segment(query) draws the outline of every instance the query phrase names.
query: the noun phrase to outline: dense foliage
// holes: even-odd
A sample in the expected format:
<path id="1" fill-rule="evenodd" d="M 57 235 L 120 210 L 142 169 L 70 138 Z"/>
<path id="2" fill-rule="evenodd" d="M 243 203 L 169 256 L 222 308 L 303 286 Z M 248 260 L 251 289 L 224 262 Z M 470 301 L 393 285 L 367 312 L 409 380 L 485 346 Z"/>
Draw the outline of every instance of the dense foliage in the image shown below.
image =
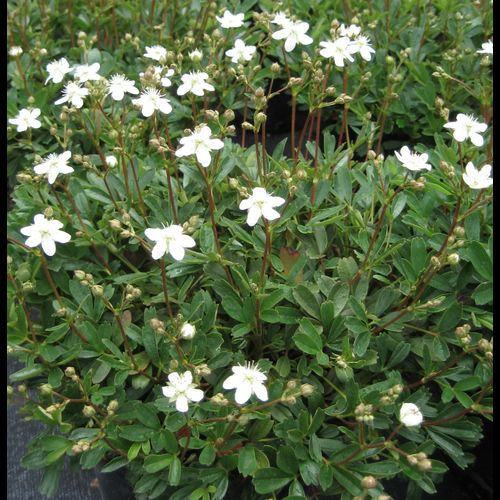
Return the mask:
<path id="1" fill-rule="evenodd" d="M 171 2 L 8 1 L 8 181 L 11 189 L 8 222 L 8 351 L 25 365 L 10 377 L 9 398 L 22 403 L 22 414 L 46 424 L 46 431 L 31 442 L 23 466 L 45 469 L 40 491 L 53 496 L 64 460 L 110 472 L 124 467 L 138 498 L 195 499 L 247 498 L 389 498 L 384 486 L 394 477 L 407 479 L 407 499 L 435 492 L 451 459 L 462 469 L 472 463 L 484 420 L 492 417 L 492 161 L 492 7 L 487 1 L 317 1 Z"/>

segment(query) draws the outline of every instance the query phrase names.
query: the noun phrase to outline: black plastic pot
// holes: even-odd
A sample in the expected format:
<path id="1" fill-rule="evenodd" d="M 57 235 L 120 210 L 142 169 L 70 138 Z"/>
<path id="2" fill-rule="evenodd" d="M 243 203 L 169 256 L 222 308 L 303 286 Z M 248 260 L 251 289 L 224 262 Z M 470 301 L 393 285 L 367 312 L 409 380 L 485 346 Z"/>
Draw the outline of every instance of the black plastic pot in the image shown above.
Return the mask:
<path id="1" fill-rule="evenodd" d="M 103 473 L 98 469 L 96 469 L 96 474 L 98 481 L 98 488 L 101 494 L 102 500 L 136 500 L 136 497 L 133 492 L 133 488 L 126 478 L 126 467 L 109 473 Z"/>

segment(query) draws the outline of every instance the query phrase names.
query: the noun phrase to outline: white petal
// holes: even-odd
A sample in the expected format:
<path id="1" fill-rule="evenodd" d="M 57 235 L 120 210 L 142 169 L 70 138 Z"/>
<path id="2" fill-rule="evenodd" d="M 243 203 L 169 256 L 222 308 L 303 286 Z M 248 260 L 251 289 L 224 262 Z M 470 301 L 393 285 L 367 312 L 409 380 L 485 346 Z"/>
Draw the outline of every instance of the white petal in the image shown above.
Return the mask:
<path id="1" fill-rule="evenodd" d="M 247 224 L 252 227 L 255 226 L 262 214 L 261 210 L 257 207 L 256 206 L 252 206 L 249 210 L 247 216 Z"/>
<path id="2" fill-rule="evenodd" d="M 184 396 L 179 396 L 176 401 L 176 409 L 181 412 L 187 412 L 188 410 L 188 399 Z"/>
<path id="3" fill-rule="evenodd" d="M 171 241 L 169 245 L 169 252 L 170 254 L 175 260 L 180 261 L 184 258 L 185 252 L 184 248 L 177 242 L 175 241 Z"/>
<path id="4" fill-rule="evenodd" d="M 49 256 L 53 256 L 54 255 L 56 250 L 56 246 L 54 240 L 50 238 L 47 238 L 43 240 L 42 239 L 41 244 L 42 248 L 45 254 Z"/>
<path id="5" fill-rule="evenodd" d="M 41 237 L 40 234 L 36 233 L 38 234 L 34 234 L 28 238 L 25 242 L 26 245 L 32 248 L 36 247 L 36 246 L 40 245 L 41 241 Z"/>
<path id="6" fill-rule="evenodd" d="M 162 392 L 165 397 L 169 397 L 170 398 L 174 396 L 176 392 L 175 388 L 171 386 L 164 386 L 166 387 L 162 387 Z"/>
<path id="7" fill-rule="evenodd" d="M 209 147 L 214 150 L 218 150 L 223 148 L 224 146 L 224 144 L 222 140 L 218 139 L 211 139 L 209 143 Z"/>
<path id="8" fill-rule="evenodd" d="M 155 108 L 153 104 L 148 102 L 142 105 L 142 113 L 144 117 L 148 117 L 152 116 L 155 110 Z"/>
<path id="9" fill-rule="evenodd" d="M 262 210 L 262 215 L 268 220 L 275 220 L 279 218 L 281 214 L 268 205 L 265 205 Z"/>
<path id="10" fill-rule="evenodd" d="M 145 233 L 146 237 L 153 241 L 157 241 L 161 239 L 163 236 L 163 230 L 159 228 L 146 228 Z"/>
<path id="11" fill-rule="evenodd" d="M 196 246 L 196 244 L 195 240 L 191 237 L 187 235 L 181 235 L 177 240 L 179 244 L 186 248 L 191 248 L 195 246 Z"/>
<path id="12" fill-rule="evenodd" d="M 243 382 L 236 388 L 235 397 L 235 401 L 239 404 L 243 404 L 247 402 L 250 398 L 252 393 L 251 386 L 248 382 Z"/>
<path id="13" fill-rule="evenodd" d="M 262 401 L 267 401 L 268 399 L 268 394 L 267 389 L 263 384 L 259 383 L 254 383 L 252 387 L 253 390 L 258 399 Z"/>
<path id="14" fill-rule="evenodd" d="M 155 245 L 152 250 L 152 258 L 156 260 L 159 259 L 166 253 L 167 249 L 166 243 L 164 239 L 158 241 Z"/>
<path id="15" fill-rule="evenodd" d="M 62 243 L 66 243 L 70 241 L 72 236 L 68 233 L 64 231 L 57 230 L 52 233 L 52 238 L 57 242 Z"/>
<path id="16" fill-rule="evenodd" d="M 48 173 L 48 180 L 49 184 L 53 184 L 55 181 L 59 173 L 57 169 L 51 169 Z"/>
<path id="17" fill-rule="evenodd" d="M 223 388 L 228 390 L 233 389 L 239 386 L 241 382 L 241 377 L 237 375 L 230 375 L 223 383 Z"/>
<path id="18" fill-rule="evenodd" d="M 203 399 L 204 395 L 203 391 L 199 389 L 191 388 L 193 389 L 188 389 L 186 392 L 187 397 L 192 401 L 197 402 L 201 401 Z"/>
<path id="19" fill-rule="evenodd" d="M 454 139 L 458 142 L 462 142 L 466 139 L 467 135 L 465 128 L 461 127 L 454 129 L 453 135 Z"/>
<path id="20" fill-rule="evenodd" d="M 289 36 L 286 40 L 284 45 L 285 51 L 290 52 L 295 48 L 296 44 L 296 40 L 295 36 Z"/>
<path id="21" fill-rule="evenodd" d="M 246 210 L 250 208 L 253 204 L 253 201 L 251 197 L 244 199 L 240 202 L 239 207 L 240 210 Z"/>
<path id="22" fill-rule="evenodd" d="M 201 146 L 197 148 L 196 155 L 198 162 L 204 167 L 208 167 L 210 164 L 211 158 L 210 154 L 210 150 L 205 147 Z"/>
<path id="23" fill-rule="evenodd" d="M 484 144 L 484 140 L 482 136 L 480 134 L 473 132 L 471 134 L 470 132 L 470 137 L 471 141 L 475 146 L 480 147 Z"/>

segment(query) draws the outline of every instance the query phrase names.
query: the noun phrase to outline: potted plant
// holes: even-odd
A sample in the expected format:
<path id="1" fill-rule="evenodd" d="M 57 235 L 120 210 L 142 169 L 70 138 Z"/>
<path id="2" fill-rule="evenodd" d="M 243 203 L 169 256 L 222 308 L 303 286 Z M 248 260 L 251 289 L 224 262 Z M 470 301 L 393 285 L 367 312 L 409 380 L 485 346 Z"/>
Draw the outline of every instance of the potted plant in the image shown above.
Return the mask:
<path id="1" fill-rule="evenodd" d="M 492 418 L 491 67 L 490 10 L 462 0 L 460 15 L 440 6 L 369 2 L 364 6 L 292 3 L 288 8 L 248 0 L 240 4 L 180 2 L 99 6 L 88 12 L 76 1 L 63 16 L 49 10 L 46 1 L 10 10 L 9 165 L 12 204 L 8 216 L 8 352 L 23 362 L 25 367 L 10 376 L 9 396 L 23 402 L 23 412 L 47 426 L 29 445 L 23 466 L 44 469 L 42 492 L 53 495 L 64 460 L 107 473 L 124 470 L 137 498 L 199 499 L 242 498 L 390 498 L 385 486 L 394 478 L 405 480 L 407 499 L 434 492 L 447 468 L 443 456 L 465 469 L 474 457 L 469 451 L 480 441 L 483 420 Z M 29 29 L 17 14 L 24 8 L 34 19 Z M 286 136 L 278 142 L 268 135 L 269 129 Z M 30 50 L 26 41 L 39 37 Z"/>

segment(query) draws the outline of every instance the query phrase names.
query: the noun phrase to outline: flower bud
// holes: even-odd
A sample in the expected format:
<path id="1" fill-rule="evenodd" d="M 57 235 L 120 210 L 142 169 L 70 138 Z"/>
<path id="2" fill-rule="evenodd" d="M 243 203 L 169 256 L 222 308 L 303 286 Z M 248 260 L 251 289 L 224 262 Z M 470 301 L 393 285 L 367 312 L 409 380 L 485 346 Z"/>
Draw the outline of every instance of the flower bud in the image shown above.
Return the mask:
<path id="1" fill-rule="evenodd" d="M 104 293 L 104 290 L 102 286 L 100 285 L 92 285 L 91 288 L 91 292 L 94 297 L 102 297 Z"/>
<path id="2" fill-rule="evenodd" d="M 364 489 L 369 489 L 374 488 L 376 487 L 378 483 L 376 479 L 372 476 L 366 476 L 361 480 L 361 484 Z"/>
<path id="3" fill-rule="evenodd" d="M 260 112 L 256 114 L 255 118 L 255 122 L 258 126 L 259 125 L 266 122 L 267 118 L 266 114 Z"/>
<path id="4" fill-rule="evenodd" d="M 20 384 L 17 388 L 18 392 L 22 394 L 25 394 L 27 391 L 27 386 L 24 384 Z"/>
<path id="5" fill-rule="evenodd" d="M 74 367 L 68 366 L 65 370 L 65 372 L 64 372 L 67 377 L 71 377 L 75 375 L 76 373 L 75 369 Z"/>
<path id="6" fill-rule="evenodd" d="M 107 411 L 116 411 L 119 407 L 119 402 L 115 399 L 111 401 L 110 402 L 107 407 Z"/>
<path id="7" fill-rule="evenodd" d="M 235 114 L 233 110 L 232 109 L 228 109 L 224 112 L 223 116 L 227 122 L 230 122 L 234 120 L 235 118 Z"/>
<path id="8" fill-rule="evenodd" d="M 49 384 L 47 383 L 40 385 L 40 393 L 43 395 L 51 395 L 53 391 L 53 387 Z"/>
<path id="9" fill-rule="evenodd" d="M 430 260 L 432 267 L 436 269 L 440 269 L 441 268 L 441 264 L 440 259 L 436 256 L 432 256 Z"/>
<path id="10" fill-rule="evenodd" d="M 85 272 L 81 270 L 75 270 L 74 273 L 75 277 L 80 281 L 85 279 Z"/>
<path id="11" fill-rule="evenodd" d="M 243 122 L 241 126 L 245 130 L 253 131 L 254 130 L 254 126 L 250 123 L 245 121 L 246 122 Z"/>
<path id="12" fill-rule="evenodd" d="M 417 465 L 417 468 L 423 472 L 424 472 L 428 471 L 432 469 L 432 463 L 429 459 L 426 459 L 419 461 Z"/>
<path id="13" fill-rule="evenodd" d="M 288 390 L 293 389 L 295 389 L 297 385 L 297 381 L 295 380 L 289 380 L 286 385 L 286 387 Z"/>
<path id="14" fill-rule="evenodd" d="M 306 383 L 307 384 L 302 384 L 300 388 L 300 392 L 303 397 L 308 397 L 314 393 L 315 392 L 315 388 L 313 385 Z"/>
<path id="15" fill-rule="evenodd" d="M 91 406 L 89 405 L 85 405 L 82 411 L 83 415 L 88 418 L 90 418 L 96 414 L 96 413 L 95 409 Z"/>
<path id="16" fill-rule="evenodd" d="M 271 72 L 276 73 L 278 73 L 280 71 L 280 67 L 279 63 L 276 62 L 271 65 Z"/>
<path id="17" fill-rule="evenodd" d="M 229 399 L 228 401 L 222 393 L 218 393 L 211 397 L 210 400 L 211 402 L 219 406 L 227 406 L 229 403 Z"/>
<path id="18" fill-rule="evenodd" d="M 453 234 L 457 237 L 462 237 L 465 235 L 465 231 L 464 227 L 460 226 L 456 226 L 453 231 Z"/>
<path id="19" fill-rule="evenodd" d="M 460 260 L 460 258 L 458 254 L 456 253 L 452 253 L 454 254 L 450 254 L 447 258 L 447 261 L 450 266 L 454 266 L 458 264 Z"/>
<path id="20" fill-rule="evenodd" d="M 186 322 L 182 325 L 182 326 L 180 330 L 180 337 L 186 340 L 190 340 L 195 336 L 196 330 L 195 326 L 190 323 Z"/>

